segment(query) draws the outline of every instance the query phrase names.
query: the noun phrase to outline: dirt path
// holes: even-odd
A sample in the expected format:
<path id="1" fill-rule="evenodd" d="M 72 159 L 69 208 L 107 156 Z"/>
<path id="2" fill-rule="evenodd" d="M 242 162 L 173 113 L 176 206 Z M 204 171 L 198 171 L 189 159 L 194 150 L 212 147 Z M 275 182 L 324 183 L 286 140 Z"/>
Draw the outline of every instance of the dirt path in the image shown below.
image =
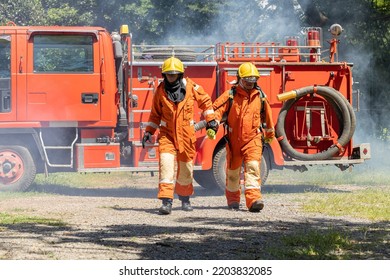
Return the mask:
<path id="1" fill-rule="evenodd" d="M 0 259 L 42 259 L 46 260 L 55 259 L 99 259 L 103 260 L 112 259 L 270 259 L 277 258 L 273 252 L 282 245 L 282 237 L 312 230 L 319 231 L 327 231 L 330 227 L 360 234 L 361 228 L 370 226 L 370 222 L 343 218 L 335 218 L 304 213 L 300 210 L 302 203 L 295 199 L 307 190 L 307 186 L 298 187 L 275 186 L 266 188 L 263 193 L 267 207 L 260 213 L 248 213 L 242 201 L 240 211 L 230 211 L 226 208 L 224 196 L 206 190 L 198 186 L 194 187 L 196 194 L 192 200 L 194 212 L 181 212 L 179 201 L 175 201 L 172 214 L 167 216 L 158 215 L 157 210 L 161 203 L 155 198 L 156 192 L 157 178 L 140 176 L 133 186 L 125 188 L 72 188 L 60 186 L 50 186 L 35 188 L 37 194 L 0 200 L 0 213 L 5 213 L 48 218 L 61 220 L 65 225 L 46 225 L 39 223 L 13 224 L 0 226 Z M 376 252 L 370 252 L 365 258 L 385 258 L 390 256 L 390 252 L 381 248 Z"/>

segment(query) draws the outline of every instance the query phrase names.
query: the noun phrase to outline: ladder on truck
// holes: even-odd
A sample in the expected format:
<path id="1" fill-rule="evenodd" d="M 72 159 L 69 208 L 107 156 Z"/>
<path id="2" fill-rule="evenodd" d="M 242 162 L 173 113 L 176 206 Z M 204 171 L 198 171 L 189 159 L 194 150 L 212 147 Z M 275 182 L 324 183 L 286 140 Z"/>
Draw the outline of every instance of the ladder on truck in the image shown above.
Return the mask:
<path id="1" fill-rule="evenodd" d="M 45 161 L 49 167 L 73 167 L 74 157 L 74 147 L 76 142 L 78 138 L 78 130 L 79 129 L 75 128 L 75 136 L 70 145 L 46 145 L 44 142 L 42 130 L 39 131 L 39 136 L 43 150 L 45 158 Z M 55 163 L 50 161 L 48 150 L 53 151 L 64 151 L 70 153 L 69 158 L 69 163 Z"/>

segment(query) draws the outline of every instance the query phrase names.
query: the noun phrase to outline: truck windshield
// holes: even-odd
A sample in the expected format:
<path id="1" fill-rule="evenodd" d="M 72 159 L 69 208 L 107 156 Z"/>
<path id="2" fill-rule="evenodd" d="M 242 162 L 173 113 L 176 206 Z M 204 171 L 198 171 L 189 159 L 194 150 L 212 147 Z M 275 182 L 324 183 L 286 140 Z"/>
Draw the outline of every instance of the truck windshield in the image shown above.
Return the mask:
<path id="1" fill-rule="evenodd" d="M 33 40 L 34 44 L 34 72 L 57 73 L 68 73 L 66 72 L 75 73 L 85 72 L 89 73 L 93 72 L 93 36 L 67 35 L 35 35 Z"/>

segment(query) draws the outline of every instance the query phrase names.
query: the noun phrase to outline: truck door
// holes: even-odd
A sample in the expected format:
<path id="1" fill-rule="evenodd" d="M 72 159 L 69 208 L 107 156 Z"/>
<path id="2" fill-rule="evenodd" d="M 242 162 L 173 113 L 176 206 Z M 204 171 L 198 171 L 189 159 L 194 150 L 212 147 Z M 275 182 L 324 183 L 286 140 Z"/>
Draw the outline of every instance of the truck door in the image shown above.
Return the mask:
<path id="1" fill-rule="evenodd" d="M 102 72 L 99 57 L 100 52 L 97 34 L 85 31 L 66 33 L 67 32 L 30 31 L 28 43 L 27 82 L 26 119 L 32 121 L 98 121 L 100 117 Z"/>

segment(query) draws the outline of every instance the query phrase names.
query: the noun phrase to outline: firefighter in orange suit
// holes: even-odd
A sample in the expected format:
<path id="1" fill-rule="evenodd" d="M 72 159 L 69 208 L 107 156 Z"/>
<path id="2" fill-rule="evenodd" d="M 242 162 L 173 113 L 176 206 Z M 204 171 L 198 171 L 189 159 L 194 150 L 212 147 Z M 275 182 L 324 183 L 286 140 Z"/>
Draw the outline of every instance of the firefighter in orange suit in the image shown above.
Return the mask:
<path id="1" fill-rule="evenodd" d="M 250 212 L 260 212 L 264 206 L 261 193 L 261 177 L 260 166 L 262 155 L 262 151 L 263 141 L 269 143 L 275 137 L 274 130 L 274 124 L 272 118 L 270 106 L 264 94 L 258 86 L 257 81 L 260 76 L 256 66 L 250 62 L 246 62 L 239 66 L 237 78 L 238 80 L 231 90 L 225 92 L 213 103 L 217 121 L 220 122 L 223 116 L 227 117 L 225 124 L 227 127 L 227 142 L 226 146 L 227 150 L 226 188 L 225 192 L 229 209 L 239 210 L 241 192 L 240 183 L 240 176 L 242 164 L 244 162 L 244 192 L 246 201 L 246 205 Z"/>
<path id="2" fill-rule="evenodd" d="M 196 140 L 194 126 L 194 103 L 197 102 L 198 106 L 203 112 L 203 116 L 207 123 L 207 129 L 218 131 L 218 124 L 215 120 L 215 116 L 210 97 L 201 86 L 198 85 L 188 78 L 183 78 L 184 72 L 184 67 L 182 62 L 178 58 L 172 57 L 164 61 L 162 67 L 162 75 L 164 79 L 158 87 L 153 98 L 151 112 L 142 141 L 144 149 L 146 142 L 151 142 L 151 137 L 158 128 L 160 131 L 158 136 L 159 150 L 159 183 L 158 198 L 162 200 L 162 205 L 159 210 L 160 214 L 171 214 L 174 192 L 176 192 L 182 203 L 182 209 L 185 211 L 193 211 L 189 199 L 193 192 L 193 160 L 195 156 L 195 144 Z M 174 178 L 175 170 L 175 161 L 177 166 L 176 178 Z"/>

